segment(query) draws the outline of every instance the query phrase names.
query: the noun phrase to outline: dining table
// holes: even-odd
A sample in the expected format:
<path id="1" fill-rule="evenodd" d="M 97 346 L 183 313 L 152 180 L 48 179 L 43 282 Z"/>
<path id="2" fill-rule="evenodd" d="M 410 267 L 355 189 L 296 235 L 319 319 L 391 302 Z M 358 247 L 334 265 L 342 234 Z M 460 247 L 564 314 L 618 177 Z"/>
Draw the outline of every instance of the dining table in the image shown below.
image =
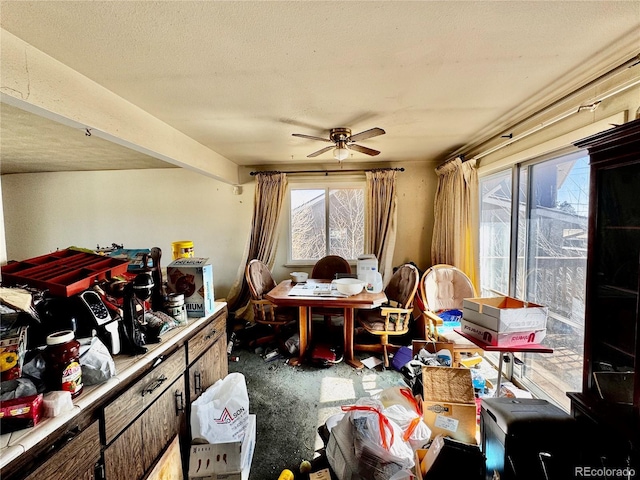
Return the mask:
<path id="1" fill-rule="evenodd" d="M 312 342 L 312 322 L 311 313 L 313 309 L 321 307 L 342 308 L 344 312 L 343 338 L 344 342 L 344 361 L 356 369 L 363 369 L 363 363 L 354 356 L 354 327 L 355 309 L 371 309 L 376 308 L 388 301 L 384 292 L 374 293 L 365 290 L 353 295 L 345 295 L 338 292 L 330 279 L 309 279 L 305 282 L 296 283 L 291 280 L 284 280 L 265 295 L 268 300 L 279 306 L 297 307 L 299 311 L 299 361 L 304 361 L 308 345 Z"/>

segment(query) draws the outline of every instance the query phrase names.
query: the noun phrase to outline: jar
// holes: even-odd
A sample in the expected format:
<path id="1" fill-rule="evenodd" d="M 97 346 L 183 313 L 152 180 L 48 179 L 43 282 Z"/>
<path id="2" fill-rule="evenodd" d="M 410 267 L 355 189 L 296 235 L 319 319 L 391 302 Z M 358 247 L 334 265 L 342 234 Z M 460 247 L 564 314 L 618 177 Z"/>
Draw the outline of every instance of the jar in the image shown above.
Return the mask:
<path id="1" fill-rule="evenodd" d="M 186 306 L 184 300 L 184 294 L 180 293 L 172 293 L 166 296 L 164 306 L 165 312 L 172 317 L 181 324 L 187 324 L 187 317 Z"/>
<path id="2" fill-rule="evenodd" d="M 184 240 L 180 241 L 172 242 L 172 248 L 173 260 L 181 258 L 194 258 L 194 245 L 193 241 Z"/>
<path id="3" fill-rule="evenodd" d="M 47 386 L 50 390 L 59 391 L 69 391 L 72 397 L 76 397 L 80 394 L 83 388 L 81 366 L 79 361 L 80 353 L 80 344 L 75 338 L 75 333 L 71 330 L 64 330 L 49 335 L 46 339 L 46 347 L 42 354 L 45 361 L 45 375 Z"/>

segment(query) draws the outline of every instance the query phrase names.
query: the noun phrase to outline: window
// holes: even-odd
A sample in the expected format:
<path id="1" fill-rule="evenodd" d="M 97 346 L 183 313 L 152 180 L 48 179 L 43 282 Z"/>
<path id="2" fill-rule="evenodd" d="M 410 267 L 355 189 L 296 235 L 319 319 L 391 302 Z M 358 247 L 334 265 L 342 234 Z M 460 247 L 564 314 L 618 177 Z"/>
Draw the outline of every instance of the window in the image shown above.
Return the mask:
<path id="1" fill-rule="evenodd" d="M 364 188 L 360 186 L 330 186 L 318 188 L 300 188 L 292 186 L 290 193 L 290 263 L 313 263 L 327 255 L 338 255 L 349 260 L 356 260 L 364 251 Z"/>
<path id="2" fill-rule="evenodd" d="M 481 289 L 482 295 L 507 294 L 548 307 L 547 335 L 543 343 L 554 349 L 553 355 L 517 354 L 512 370 L 514 377 L 537 395 L 546 396 L 568 410 L 569 404 L 566 391 L 581 391 L 584 332 L 584 317 L 589 189 L 589 173 L 588 156 L 583 151 L 543 161 L 532 162 L 480 179 L 480 247 Z"/>

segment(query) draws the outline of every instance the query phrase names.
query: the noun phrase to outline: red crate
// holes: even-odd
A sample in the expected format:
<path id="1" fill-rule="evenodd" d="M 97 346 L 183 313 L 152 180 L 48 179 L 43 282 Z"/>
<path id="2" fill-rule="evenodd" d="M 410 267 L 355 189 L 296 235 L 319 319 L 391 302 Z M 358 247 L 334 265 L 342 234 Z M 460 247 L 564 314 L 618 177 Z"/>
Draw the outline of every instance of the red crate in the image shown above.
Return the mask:
<path id="1" fill-rule="evenodd" d="M 81 292 L 91 287 L 94 282 L 120 275 L 126 272 L 129 261 L 70 249 L 66 249 L 19 262 L 9 263 L 1 268 L 3 285 L 26 285 L 48 291 L 53 295 L 69 297 Z"/>

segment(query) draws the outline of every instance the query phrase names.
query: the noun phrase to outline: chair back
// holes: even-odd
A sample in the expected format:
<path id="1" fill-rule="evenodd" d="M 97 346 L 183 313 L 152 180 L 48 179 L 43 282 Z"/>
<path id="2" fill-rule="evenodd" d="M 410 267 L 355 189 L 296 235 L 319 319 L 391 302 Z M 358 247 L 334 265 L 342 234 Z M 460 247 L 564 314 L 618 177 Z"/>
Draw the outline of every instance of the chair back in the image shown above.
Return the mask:
<path id="1" fill-rule="evenodd" d="M 396 270 L 384 291 L 389 301 L 397 302 L 398 306 L 406 309 L 411 308 L 413 301 L 419 282 L 419 272 L 417 268 L 410 264 L 404 264 Z"/>
<path id="2" fill-rule="evenodd" d="M 469 277 L 461 270 L 453 266 L 445 264 L 438 264 L 426 270 L 420 282 L 420 292 L 421 298 L 425 304 L 425 310 L 434 311 L 457 309 L 463 309 L 463 298 L 471 298 L 476 296 L 475 289 Z"/>
<path id="3" fill-rule="evenodd" d="M 310 278 L 317 279 L 335 279 L 337 274 L 351 274 L 351 267 L 347 260 L 337 255 L 328 255 L 317 261 L 312 270 Z"/>
<path id="4" fill-rule="evenodd" d="M 245 277 L 250 290 L 251 295 L 254 300 L 261 300 L 263 296 L 276 286 L 275 282 L 269 269 L 265 263 L 257 259 L 252 259 L 247 265 L 245 272 Z"/>

